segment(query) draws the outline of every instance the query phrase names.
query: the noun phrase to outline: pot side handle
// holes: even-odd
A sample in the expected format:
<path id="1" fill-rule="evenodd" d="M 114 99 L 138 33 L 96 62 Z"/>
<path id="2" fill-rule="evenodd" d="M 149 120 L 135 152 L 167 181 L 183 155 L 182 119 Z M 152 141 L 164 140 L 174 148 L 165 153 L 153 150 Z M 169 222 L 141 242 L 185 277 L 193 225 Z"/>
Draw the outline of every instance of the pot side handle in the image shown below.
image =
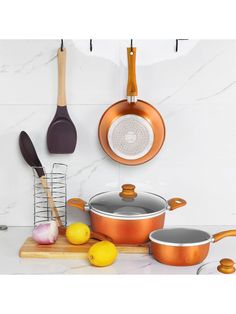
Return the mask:
<path id="1" fill-rule="evenodd" d="M 213 240 L 213 242 L 217 242 L 222 239 L 229 236 L 236 236 L 236 230 L 227 230 L 225 231 L 224 231 L 217 233 L 212 236 Z"/>
<path id="2" fill-rule="evenodd" d="M 109 237 L 104 234 L 96 232 L 91 231 L 90 234 L 90 238 L 93 239 L 103 241 L 108 241 L 113 242 L 113 240 Z M 63 226 L 59 226 L 58 228 L 59 234 L 64 236 L 66 235 L 66 231 L 67 227 Z"/>
<path id="3" fill-rule="evenodd" d="M 104 234 L 96 232 L 91 231 L 90 238 L 97 240 L 104 241 L 108 241 L 113 242 L 112 238 L 109 237 Z"/>
<path id="4" fill-rule="evenodd" d="M 185 206 L 187 203 L 184 199 L 176 197 L 177 198 L 173 198 L 169 200 L 168 199 L 169 210 L 171 211 L 183 206 Z"/>
<path id="5" fill-rule="evenodd" d="M 83 211 L 86 211 L 85 207 L 86 203 L 85 201 L 79 198 L 72 198 L 67 201 L 67 205 L 73 207 L 77 208 Z"/>

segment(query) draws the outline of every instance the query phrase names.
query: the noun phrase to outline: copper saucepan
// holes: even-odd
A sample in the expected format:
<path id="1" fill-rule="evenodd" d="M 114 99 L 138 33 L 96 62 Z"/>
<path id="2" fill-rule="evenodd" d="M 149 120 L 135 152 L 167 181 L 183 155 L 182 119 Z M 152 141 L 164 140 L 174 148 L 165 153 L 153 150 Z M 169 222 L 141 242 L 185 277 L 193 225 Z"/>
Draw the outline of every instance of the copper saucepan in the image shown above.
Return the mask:
<path id="1" fill-rule="evenodd" d="M 152 193 L 146 192 L 135 193 L 135 186 L 130 184 L 126 184 L 122 186 L 122 191 L 103 192 L 92 197 L 88 203 L 80 199 L 76 198 L 70 199 L 67 205 L 90 211 L 91 226 L 94 232 L 104 234 L 112 239 L 114 243 L 125 244 L 141 244 L 147 242 L 150 232 L 159 228 L 163 228 L 166 210 L 173 210 L 186 204 L 186 201 L 180 198 L 174 198 L 167 201 L 162 197 Z"/>
<path id="2" fill-rule="evenodd" d="M 153 158 L 159 151 L 163 144 L 165 136 L 165 127 L 164 122 L 160 114 L 154 106 L 142 100 L 137 99 L 138 91 L 136 80 L 136 47 L 131 48 L 127 48 L 128 60 L 128 72 L 127 95 L 127 99 L 122 100 L 114 104 L 105 111 L 100 121 L 98 131 L 99 140 L 102 147 L 106 154 L 116 161 L 123 164 L 130 165 L 138 165 L 146 162 Z"/>
<path id="3" fill-rule="evenodd" d="M 151 241 L 151 250 L 153 255 L 156 260 L 162 263 L 174 266 L 190 266 L 195 265 L 200 263 L 207 257 L 210 245 L 210 243 L 214 243 L 226 237 L 231 236 L 236 236 L 236 230 L 229 230 L 217 233 L 218 234 L 211 235 L 207 232 L 201 230 L 184 228 L 170 228 L 166 229 L 158 230 L 151 232 L 149 237 Z"/>

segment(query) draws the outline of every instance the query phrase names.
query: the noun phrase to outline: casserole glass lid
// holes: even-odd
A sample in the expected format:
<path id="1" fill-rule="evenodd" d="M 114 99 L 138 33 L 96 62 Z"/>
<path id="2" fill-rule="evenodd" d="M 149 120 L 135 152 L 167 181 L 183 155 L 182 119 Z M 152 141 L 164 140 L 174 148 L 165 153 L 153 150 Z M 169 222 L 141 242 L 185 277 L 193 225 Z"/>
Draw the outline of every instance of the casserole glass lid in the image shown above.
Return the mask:
<path id="1" fill-rule="evenodd" d="M 161 197 L 151 193 L 145 192 L 135 193 L 135 186 L 130 184 L 126 184 L 122 186 L 122 192 L 106 192 L 98 194 L 91 198 L 89 204 L 92 209 L 96 212 L 99 212 L 110 216 L 129 217 L 131 218 L 156 215 L 166 210 L 167 204 L 166 200 Z"/>
<path id="2" fill-rule="evenodd" d="M 195 229 L 181 228 L 169 228 L 165 229 L 162 229 L 154 231 L 150 234 L 150 240 L 156 243 L 173 246 L 190 246 L 199 245 L 207 243 L 211 241 L 211 235 L 208 233 L 204 231 Z"/>

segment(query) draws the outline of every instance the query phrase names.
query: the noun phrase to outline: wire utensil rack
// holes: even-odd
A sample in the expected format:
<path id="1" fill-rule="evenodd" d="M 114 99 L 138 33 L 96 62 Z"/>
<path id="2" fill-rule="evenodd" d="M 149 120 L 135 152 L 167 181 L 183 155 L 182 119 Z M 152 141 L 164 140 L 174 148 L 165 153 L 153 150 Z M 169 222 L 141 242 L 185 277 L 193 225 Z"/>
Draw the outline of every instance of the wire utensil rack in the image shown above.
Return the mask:
<path id="1" fill-rule="evenodd" d="M 65 227 L 67 224 L 67 211 L 66 207 L 67 197 L 67 186 L 66 181 L 67 165 L 60 163 L 54 163 L 51 172 L 46 172 L 44 168 L 46 181 L 48 186 L 47 189 L 50 189 L 50 192 L 62 222 Z M 49 205 L 48 193 L 46 193 L 45 189 L 42 185 L 41 181 L 36 171 L 39 167 L 33 167 L 34 181 L 34 225 L 51 220 L 53 220 L 53 217 L 51 209 Z"/>

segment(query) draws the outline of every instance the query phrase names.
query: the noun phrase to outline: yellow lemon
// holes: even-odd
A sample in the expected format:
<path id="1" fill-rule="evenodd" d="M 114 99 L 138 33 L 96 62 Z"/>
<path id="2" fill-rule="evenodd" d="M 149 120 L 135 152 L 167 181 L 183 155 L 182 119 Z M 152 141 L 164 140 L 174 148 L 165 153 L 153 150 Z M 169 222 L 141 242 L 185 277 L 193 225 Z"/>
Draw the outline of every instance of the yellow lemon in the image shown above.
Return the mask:
<path id="1" fill-rule="evenodd" d="M 89 260 L 92 265 L 99 266 L 101 267 L 110 265 L 115 261 L 118 254 L 118 252 L 116 247 L 112 242 L 106 241 L 100 241 L 91 246 L 89 250 L 88 255 Z"/>
<path id="2" fill-rule="evenodd" d="M 66 230 L 66 237 L 69 242 L 73 244 L 83 244 L 87 242 L 90 238 L 90 231 L 89 227 L 85 224 L 80 222 L 76 222 L 69 225 Z"/>

